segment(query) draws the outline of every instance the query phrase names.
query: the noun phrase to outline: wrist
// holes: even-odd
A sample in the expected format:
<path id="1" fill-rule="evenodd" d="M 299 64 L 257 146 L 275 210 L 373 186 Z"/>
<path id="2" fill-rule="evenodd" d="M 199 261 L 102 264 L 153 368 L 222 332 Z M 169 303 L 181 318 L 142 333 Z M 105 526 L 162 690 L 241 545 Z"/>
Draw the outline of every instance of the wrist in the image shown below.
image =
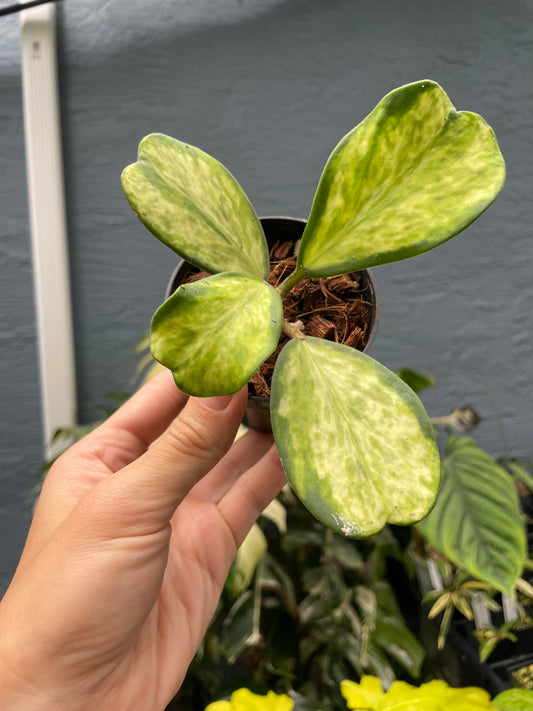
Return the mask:
<path id="1" fill-rule="evenodd" d="M 40 687 L 39 681 L 46 670 L 47 664 L 43 662 L 39 673 L 35 673 L 35 658 L 34 649 L 29 649 L 27 644 L 19 644 L 9 636 L 9 624 L 0 625 L 0 709 L 7 711 L 48 711 L 52 709 L 56 711 L 62 711 L 64 700 L 53 698 L 45 689 Z"/>
<path id="2" fill-rule="evenodd" d="M 14 672 L 4 664 L 4 660 L 0 659 L 0 708 L 6 711 L 44 711 L 54 707 L 50 705 L 51 701 L 47 699 L 35 689 L 34 689 Z"/>

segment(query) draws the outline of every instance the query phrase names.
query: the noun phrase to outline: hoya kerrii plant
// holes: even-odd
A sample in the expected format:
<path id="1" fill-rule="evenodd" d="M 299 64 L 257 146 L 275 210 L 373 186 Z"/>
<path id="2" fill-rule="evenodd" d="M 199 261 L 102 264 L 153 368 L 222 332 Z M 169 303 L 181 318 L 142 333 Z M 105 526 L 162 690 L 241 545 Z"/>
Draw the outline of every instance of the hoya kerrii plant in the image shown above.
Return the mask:
<path id="1" fill-rule="evenodd" d="M 410 524 L 425 516 L 433 504 L 439 482 L 440 462 L 432 425 L 419 399 L 402 380 L 371 357 L 348 346 L 307 335 L 299 323 L 284 318 L 283 299 L 302 279 L 331 277 L 419 255 L 449 239 L 470 225 L 494 200 L 504 184 L 505 166 L 493 131 L 478 114 L 456 110 L 441 86 L 427 79 L 401 87 L 386 95 L 369 115 L 339 142 L 324 167 L 300 245 L 294 271 L 276 288 L 268 283 L 269 251 L 259 219 L 241 187 L 224 166 L 201 150 L 159 133 L 142 139 L 137 162 L 124 169 L 121 181 L 130 204 L 146 227 L 185 260 L 211 276 L 179 287 L 158 309 L 152 320 L 151 347 L 155 359 L 172 370 L 178 387 L 192 396 L 216 396 L 238 392 L 275 349 L 282 332 L 290 337 L 278 356 L 273 374 L 270 406 L 272 430 L 290 484 L 310 511 L 331 529 L 350 537 L 370 535 L 389 523 Z"/>

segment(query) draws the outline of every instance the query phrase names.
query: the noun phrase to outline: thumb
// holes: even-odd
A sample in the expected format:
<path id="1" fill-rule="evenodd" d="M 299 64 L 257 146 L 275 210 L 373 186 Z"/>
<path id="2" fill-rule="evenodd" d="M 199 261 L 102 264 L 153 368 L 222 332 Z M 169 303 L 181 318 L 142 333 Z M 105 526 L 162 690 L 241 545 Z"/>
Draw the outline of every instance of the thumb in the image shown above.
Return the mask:
<path id="1" fill-rule="evenodd" d="M 91 491 L 98 499 L 94 508 L 100 512 L 100 535 L 107 538 L 114 535 L 110 528 L 114 529 L 117 535 L 140 535 L 167 527 L 177 507 L 194 485 L 213 468 L 231 447 L 245 410 L 247 399 L 247 387 L 234 395 L 200 399 L 191 397 L 181 412 L 164 432 L 141 457 L 102 482 Z"/>

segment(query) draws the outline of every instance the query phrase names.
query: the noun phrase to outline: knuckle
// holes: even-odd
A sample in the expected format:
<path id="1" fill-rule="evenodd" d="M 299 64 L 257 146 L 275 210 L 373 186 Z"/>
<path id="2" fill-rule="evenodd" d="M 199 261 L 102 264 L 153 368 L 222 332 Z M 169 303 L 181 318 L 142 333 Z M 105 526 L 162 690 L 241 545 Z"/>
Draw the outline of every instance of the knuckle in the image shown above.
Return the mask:
<path id="1" fill-rule="evenodd" d="M 207 425 L 197 417 L 188 412 L 188 416 L 179 418 L 172 423 L 168 429 L 166 440 L 169 447 L 175 452 L 187 458 L 193 457 L 197 459 L 200 457 L 208 459 L 212 459 L 214 454 L 218 454 L 220 447 L 220 437 L 217 438 Z"/>

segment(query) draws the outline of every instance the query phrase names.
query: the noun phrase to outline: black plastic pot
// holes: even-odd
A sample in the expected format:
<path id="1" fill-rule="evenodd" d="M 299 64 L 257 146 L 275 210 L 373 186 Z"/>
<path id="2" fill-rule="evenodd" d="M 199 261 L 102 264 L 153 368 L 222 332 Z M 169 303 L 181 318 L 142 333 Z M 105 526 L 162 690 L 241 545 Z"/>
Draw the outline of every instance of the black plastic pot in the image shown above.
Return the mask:
<path id="1" fill-rule="evenodd" d="M 306 223 L 303 219 L 287 217 L 264 217 L 260 219 L 268 245 L 272 247 L 277 241 L 292 241 L 296 243 L 302 236 Z M 269 401 L 269 397 L 261 397 L 250 395 L 245 417 L 245 423 L 250 427 L 262 431 L 271 432 Z M 361 277 L 361 290 L 367 292 L 365 300 L 372 305 L 371 320 L 368 339 L 364 351 L 368 350 L 375 336 L 377 330 L 379 317 L 378 296 L 374 278 L 370 270 L 359 270 Z M 195 268 L 184 260 L 180 260 L 173 272 L 166 289 L 165 298 L 167 298 L 188 278 Z"/>

